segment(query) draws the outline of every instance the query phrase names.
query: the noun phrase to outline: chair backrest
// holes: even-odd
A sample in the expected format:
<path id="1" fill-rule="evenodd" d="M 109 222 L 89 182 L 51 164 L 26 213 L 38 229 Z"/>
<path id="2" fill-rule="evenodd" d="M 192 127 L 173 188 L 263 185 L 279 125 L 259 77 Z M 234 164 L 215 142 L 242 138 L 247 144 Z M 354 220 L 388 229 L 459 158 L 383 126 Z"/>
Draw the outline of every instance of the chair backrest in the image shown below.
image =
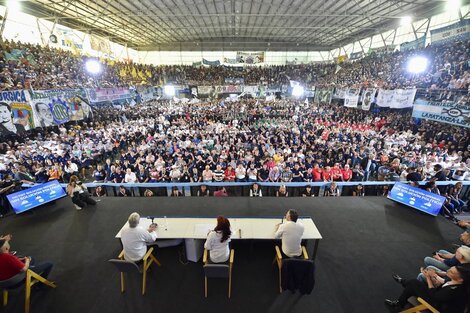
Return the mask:
<path id="1" fill-rule="evenodd" d="M 117 269 L 121 272 L 131 272 L 133 271 L 140 272 L 140 270 L 139 266 L 135 263 L 131 261 L 124 260 L 118 259 L 111 259 L 107 261 L 114 265 L 115 265 Z"/>
<path id="2" fill-rule="evenodd" d="M 228 278 L 229 276 L 229 266 L 224 264 L 207 264 L 203 266 L 205 275 L 206 277 L 215 278 Z"/>
<path id="3" fill-rule="evenodd" d="M 7 289 L 20 283 L 20 282 L 25 280 L 26 276 L 26 272 L 20 272 L 20 273 L 14 276 L 9 279 L 0 281 L 0 289 Z"/>

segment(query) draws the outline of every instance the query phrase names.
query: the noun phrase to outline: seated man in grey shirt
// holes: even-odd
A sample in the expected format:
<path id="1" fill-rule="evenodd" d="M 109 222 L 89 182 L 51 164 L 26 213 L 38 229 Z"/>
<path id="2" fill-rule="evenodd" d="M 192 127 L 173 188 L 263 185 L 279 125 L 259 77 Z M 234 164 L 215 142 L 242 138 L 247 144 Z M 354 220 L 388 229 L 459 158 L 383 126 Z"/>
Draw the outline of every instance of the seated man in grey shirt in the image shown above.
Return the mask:
<path id="1" fill-rule="evenodd" d="M 293 209 L 287 211 L 285 218 L 286 218 L 286 222 L 277 225 L 277 229 L 275 234 L 275 238 L 281 238 L 282 242 L 282 251 L 285 256 L 290 257 L 299 257 L 302 253 L 301 245 L 301 241 L 304 231 L 304 226 L 297 222 L 298 217 L 298 213 Z"/>

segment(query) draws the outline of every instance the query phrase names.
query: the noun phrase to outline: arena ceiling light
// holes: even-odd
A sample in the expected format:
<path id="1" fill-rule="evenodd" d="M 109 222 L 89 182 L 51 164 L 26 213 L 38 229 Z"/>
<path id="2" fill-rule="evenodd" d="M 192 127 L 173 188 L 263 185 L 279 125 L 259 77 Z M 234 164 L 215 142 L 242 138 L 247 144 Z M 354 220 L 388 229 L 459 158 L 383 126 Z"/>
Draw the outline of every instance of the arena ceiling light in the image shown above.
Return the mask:
<path id="1" fill-rule="evenodd" d="M 414 56 L 408 60 L 407 67 L 407 71 L 414 74 L 419 74 L 424 72 L 427 70 L 429 61 L 426 57 L 420 56 Z"/>
<path id="2" fill-rule="evenodd" d="M 176 93 L 175 88 L 173 85 L 165 85 L 164 88 L 164 94 L 169 97 L 174 97 Z"/>
<path id="3" fill-rule="evenodd" d="M 21 11 L 21 7 L 20 2 L 19 0 L 8 0 L 6 3 L 6 5 L 9 11 L 12 12 L 19 12 Z"/>
<path id="4" fill-rule="evenodd" d="M 412 23 L 412 19 L 411 16 L 405 16 L 401 18 L 400 23 L 401 26 L 407 26 L 411 24 Z"/>
<path id="5" fill-rule="evenodd" d="M 446 4 L 446 10 L 450 12 L 455 11 L 457 11 L 461 6 L 461 1 L 459 0 L 448 0 Z"/>
<path id="6" fill-rule="evenodd" d="M 93 75 L 99 74 L 101 71 L 102 70 L 100 62 L 94 59 L 90 59 L 86 61 L 85 66 L 87 72 Z"/>

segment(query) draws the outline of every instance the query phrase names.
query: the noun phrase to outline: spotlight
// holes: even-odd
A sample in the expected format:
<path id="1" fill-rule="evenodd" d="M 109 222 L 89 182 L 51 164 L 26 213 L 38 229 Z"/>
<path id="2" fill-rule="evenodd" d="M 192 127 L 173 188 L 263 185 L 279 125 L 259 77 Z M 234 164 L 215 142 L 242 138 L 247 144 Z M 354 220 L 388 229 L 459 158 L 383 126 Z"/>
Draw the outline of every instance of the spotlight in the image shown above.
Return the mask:
<path id="1" fill-rule="evenodd" d="M 407 26 L 411 24 L 412 22 L 412 18 L 409 16 L 405 16 L 401 18 L 400 23 L 401 26 Z"/>
<path id="2" fill-rule="evenodd" d="M 101 63 L 96 60 L 92 59 L 91 59 L 87 61 L 86 60 L 85 66 L 86 70 L 91 74 L 95 75 L 100 73 L 101 71 Z"/>
<path id="3" fill-rule="evenodd" d="M 415 74 L 419 74 L 424 72 L 427 70 L 428 66 L 428 59 L 422 56 L 416 56 L 408 60 L 407 67 L 408 72 Z"/>
<path id="4" fill-rule="evenodd" d="M 19 0 L 8 0 L 6 4 L 7 7 L 10 12 L 19 12 L 21 11 L 21 7 L 20 2 Z"/>
<path id="5" fill-rule="evenodd" d="M 457 11 L 461 6 L 461 1 L 459 0 L 448 0 L 446 4 L 446 10 L 450 12 L 455 11 Z"/>
<path id="6" fill-rule="evenodd" d="M 176 93 L 175 91 L 175 87 L 171 85 L 165 85 L 164 87 L 164 91 L 165 95 L 167 95 L 169 97 L 174 97 Z"/>
<path id="7" fill-rule="evenodd" d="M 293 96 L 297 98 L 298 98 L 302 97 L 304 93 L 304 89 L 303 87 L 299 85 L 295 85 L 292 90 L 292 96 Z"/>

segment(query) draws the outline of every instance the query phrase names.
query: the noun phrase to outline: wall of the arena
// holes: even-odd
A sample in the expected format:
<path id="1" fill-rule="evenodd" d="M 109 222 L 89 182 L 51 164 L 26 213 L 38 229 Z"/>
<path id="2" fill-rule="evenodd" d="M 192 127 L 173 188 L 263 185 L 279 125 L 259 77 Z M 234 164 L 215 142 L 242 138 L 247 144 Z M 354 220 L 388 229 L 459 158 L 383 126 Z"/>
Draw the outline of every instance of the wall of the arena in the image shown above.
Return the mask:
<path id="1" fill-rule="evenodd" d="M 37 18 L 31 15 L 16 11 L 8 10 L 8 12 L 3 33 L 3 38 L 10 40 L 49 46 L 96 57 L 102 57 L 109 58 L 121 61 L 129 59 L 135 62 L 139 62 L 139 55 L 137 51 L 112 42 L 103 37 L 102 40 L 106 43 L 105 47 L 110 47 L 102 50 L 106 51 L 98 51 L 91 48 L 90 35 L 77 30 L 74 30 L 59 24 L 54 25 L 51 21 Z M 49 41 L 49 37 L 52 31 L 59 41 L 55 44 Z M 6 6 L 0 6 L 0 15 L 5 16 Z"/>
<path id="2" fill-rule="evenodd" d="M 339 55 L 343 55 L 352 53 L 361 52 L 367 53 L 369 49 L 384 47 L 386 45 L 394 46 L 395 49 L 399 49 L 401 43 L 413 41 L 422 36 L 426 36 L 425 44 L 427 45 L 431 43 L 431 38 L 430 31 L 426 32 L 426 29 L 431 30 L 447 26 L 455 23 L 459 21 L 461 16 L 464 17 L 470 12 L 470 5 L 465 5 L 460 8 L 434 16 L 430 18 L 429 27 L 426 19 L 420 19 L 411 23 L 413 24 L 399 26 L 400 20 L 397 19 L 397 27 L 395 35 L 393 29 L 380 34 L 375 35 L 371 37 L 364 38 L 342 47 L 331 51 L 331 55 L 335 57 Z M 413 29 L 414 28 L 416 32 L 416 37 Z"/>
<path id="3" fill-rule="evenodd" d="M 235 51 L 141 51 L 139 54 L 139 59 L 141 63 L 148 64 L 159 64 L 174 65 L 178 64 L 187 65 L 192 65 L 193 63 L 200 62 L 204 59 L 211 61 L 219 61 L 224 64 L 224 58 L 231 59 L 235 59 L 237 52 Z M 265 64 L 272 65 L 284 65 L 291 62 L 300 63 L 323 62 L 328 60 L 328 52 L 320 52 L 306 51 L 302 52 L 288 51 L 265 51 Z"/>

